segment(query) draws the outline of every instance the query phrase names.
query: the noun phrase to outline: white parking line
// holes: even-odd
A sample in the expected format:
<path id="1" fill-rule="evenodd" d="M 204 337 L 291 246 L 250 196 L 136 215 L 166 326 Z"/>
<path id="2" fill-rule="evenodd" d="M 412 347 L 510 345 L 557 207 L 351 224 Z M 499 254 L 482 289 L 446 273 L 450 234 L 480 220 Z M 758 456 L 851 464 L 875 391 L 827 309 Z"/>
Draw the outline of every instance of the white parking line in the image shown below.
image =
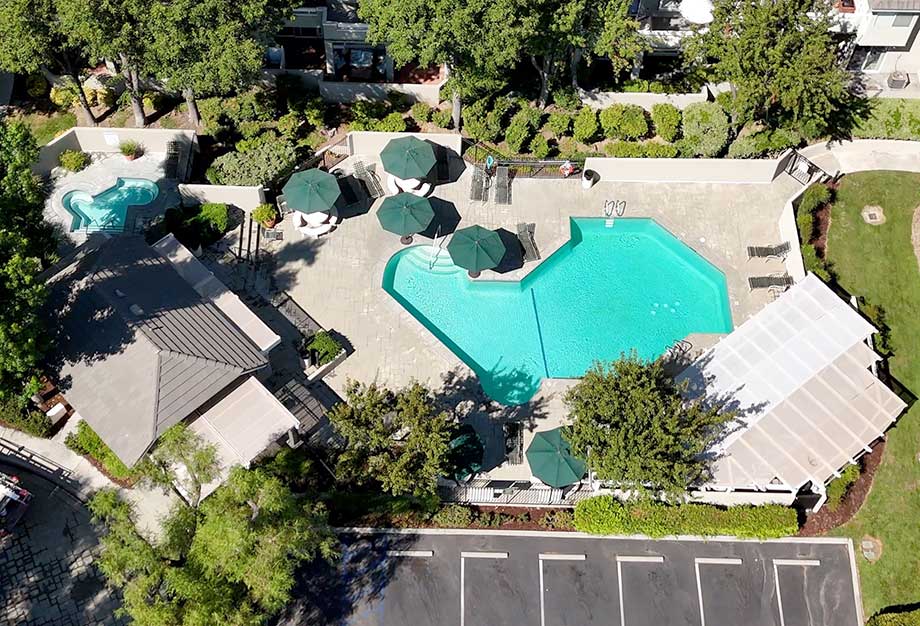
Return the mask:
<path id="1" fill-rule="evenodd" d="M 739 558 L 708 558 L 702 557 L 700 558 L 695 558 L 696 583 L 697 587 L 701 626 L 706 626 L 704 608 L 704 603 L 702 593 L 700 571 L 700 565 L 741 565 L 743 561 Z"/>
<path id="2" fill-rule="evenodd" d="M 460 580 L 461 584 L 460 603 L 460 626 L 465 626 L 465 561 L 467 558 L 484 559 L 505 559 L 509 556 L 507 552 L 460 552 Z"/>
<path id="3" fill-rule="evenodd" d="M 820 561 L 811 559 L 773 559 L 773 568 L 777 602 L 780 620 L 780 626 L 785 626 L 778 570 L 778 566 L 802 566 L 806 567 L 815 566 L 820 566 Z"/>
<path id="4" fill-rule="evenodd" d="M 405 557 L 428 558 L 433 556 L 433 550 L 390 550 L 385 554 L 392 557 Z"/>
<path id="5" fill-rule="evenodd" d="M 623 586 L 622 563 L 655 563 L 660 564 L 664 562 L 663 556 L 633 556 L 617 555 L 617 571 L 620 615 L 621 621 L 621 626 L 625 626 L 625 601 L 623 595 Z"/>
<path id="6" fill-rule="evenodd" d="M 545 626 L 545 605 L 544 590 L 545 592 L 543 561 L 549 560 L 552 561 L 586 561 L 586 554 L 580 554 L 544 553 L 539 553 L 539 574 L 540 596 L 540 606 L 541 626 Z"/>

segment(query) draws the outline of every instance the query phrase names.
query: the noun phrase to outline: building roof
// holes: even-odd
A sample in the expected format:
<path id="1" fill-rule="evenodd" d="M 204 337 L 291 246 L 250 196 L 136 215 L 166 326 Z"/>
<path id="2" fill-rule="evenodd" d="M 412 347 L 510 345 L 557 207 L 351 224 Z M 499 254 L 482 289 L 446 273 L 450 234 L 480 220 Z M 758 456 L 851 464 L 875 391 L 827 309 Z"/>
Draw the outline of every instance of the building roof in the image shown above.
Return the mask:
<path id="1" fill-rule="evenodd" d="M 870 8 L 874 11 L 892 11 L 915 12 L 920 13 L 920 0 L 869 0 Z"/>
<path id="2" fill-rule="evenodd" d="M 103 244 L 52 279 L 54 318 L 59 330 L 58 344 L 60 360 L 59 380 L 70 403 L 125 464 L 133 465 L 166 429 L 182 420 L 239 378 L 268 364 L 256 345 L 213 303 L 203 300 L 164 258 L 137 237 L 118 237 Z"/>
<path id="3" fill-rule="evenodd" d="M 300 426 L 296 419 L 255 377 L 249 377 L 192 422 L 188 428 L 216 447 L 221 469 L 218 479 L 202 487 L 202 497 L 206 496 L 227 479 L 231 466 L 238 465 L 246 467 L 271 444 L 281 438 L 291 429 Z"/>
<path id="4" fill-rule="evenodd" d="M 281 338 L 268 327 L 258 316 L 218 279 L 184 246 L 170 233 L 152 246 L 162 257 L 168 260 L 183 279 L 203 298 L 212 302 L 265 353 L 280 343 Z"/>
<path id="5" fill-rule="evenodd" d="M 808 276 L 697 359 L 677 379 L 688 383 L 687 396 L 727 406 L 739 414 L 711 451 L 714 458 L 711 467 L 713 485 L 735 488 L 787 488 L 796 490 L 809 481 L 822 485 L 875 441 L 905 408 L 905 403 L 869 371 L 879 358 L 864 342 L 876 329 L 813 274 Z"/>

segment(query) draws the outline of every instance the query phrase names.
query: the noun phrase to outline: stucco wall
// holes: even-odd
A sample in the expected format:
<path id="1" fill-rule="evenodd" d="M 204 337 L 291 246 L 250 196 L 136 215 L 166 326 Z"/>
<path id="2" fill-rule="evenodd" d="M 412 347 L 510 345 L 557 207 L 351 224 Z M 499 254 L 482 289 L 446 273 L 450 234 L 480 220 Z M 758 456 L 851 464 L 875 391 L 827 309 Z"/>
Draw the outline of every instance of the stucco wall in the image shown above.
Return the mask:
<path id="1" fill-rule="evenodd" d="M 440 92 L 441 82 L 426 84 L 376 83 L 336 82 L 320 81 L 318 85 L 321 97 L 326 101 L 341 103 L 353 102 L 360 99 L 375 100 L 386 99 L 388 90 L 410 95 L 414 100 L 425 102 L 433 106 L 437 106 L 440 100 Z"/>
<path id="2" fill-rule="evenodd" d="M 461 135 L 453 133 L 396 133 L 361 131 L 348 132 L 347 146 L 349 154 L 378 154 L 387 144 L 392 139 L 408 135 L 412 135 L 426 141 L 444 146 L 459 154 L 461 153 Z"/>
<path id="3" fill-rule="evenodd" d="M 257 206 L 265 202 L 264 188 L 257 186 L 233 186 L 198 184 L 179 184 L 178 190 L 184 204 L 221 203 L 235 206 L 247 212 L 251 211 Z"/>
<path id="4" fill-rule="evenodd" d="M 602 181 L 625 182 L 720 183 L 759 183 L 766 184 L 772 182 L 780 170 L 780 159 L 667 159 L 589 157 L 585 163 L 585 169 L 595 170 Z"/>
<path id="5" fill-rule="evenodd" d="M 582 103 L 596 109 L 604 109 L 615 103 L 639 105 L 650 112 L 654 104 L 669 103 L 680 109 L 694 103 L 707 101 L 709 95 L 705 88 L 698 93 L 672 94 L 638 93 L 592 91 L 579 90 L 579 93 Z"/>

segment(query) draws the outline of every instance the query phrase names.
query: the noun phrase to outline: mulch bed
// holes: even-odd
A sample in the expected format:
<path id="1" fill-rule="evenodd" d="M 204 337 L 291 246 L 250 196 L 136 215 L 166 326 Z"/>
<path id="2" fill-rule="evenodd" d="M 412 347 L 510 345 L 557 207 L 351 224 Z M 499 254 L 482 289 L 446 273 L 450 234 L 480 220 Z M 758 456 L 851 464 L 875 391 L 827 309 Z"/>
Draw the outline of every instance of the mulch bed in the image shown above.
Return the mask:
<path id="1" fill-rule="evenodd" d="M 871 453 L 867 454 L 862 457 L 863 470 L 857 480 L 850 488 L 837 508 L 832 512 L 827 506 L 823 507 L 816 513 L 809 514 L 805 523 L 799 531 L 798 536 L 807 537 L 820 536 L 846 523 L 852 519 L 862 506 L 871 488 L 875 472 L 881 463 L 885 446 L 885 439 L 876 444 Z"/>
<path id="2" fill-rule="evenodd" d="M 833 202 L 829 202 L 816 209 L 814 214 L 815 220 L 815 228 L 816 236 L 811 243 L 815 249 L 818 257 L 822 259 L 826 259 L 826 253 L 828 234 L 831 223 L 831 209 Z M 839 182 L 828 182 L 827 186 L 834 195 L 839 187 Z"/>
<path id="3" fill-rule="evenodd" d="M 500 525 L 489 525 L 475 521 L 468 527 L 473 529 L 486 528 L 505 530 L 571 531 L 575 528 L 551 528 L 542 526 L 539 522 L 545 514 L 559 509 L 555 507 L 545 508 L 537 507 L 478 506 L 463 505 L 478 513 L 505 514 L 510 518 Z M 413 528 L 442 528 L 434 524 L 430 520 L 424 521 L 412 516 L 398 516 L 392 517 L 376 515 L 370 515 L 354 520 L 335 520 L 337 525 L 346 525 L 356 527 Z M 517 517 L 526 512 L 531 517 L 529 522 L 522 521 Z"/>

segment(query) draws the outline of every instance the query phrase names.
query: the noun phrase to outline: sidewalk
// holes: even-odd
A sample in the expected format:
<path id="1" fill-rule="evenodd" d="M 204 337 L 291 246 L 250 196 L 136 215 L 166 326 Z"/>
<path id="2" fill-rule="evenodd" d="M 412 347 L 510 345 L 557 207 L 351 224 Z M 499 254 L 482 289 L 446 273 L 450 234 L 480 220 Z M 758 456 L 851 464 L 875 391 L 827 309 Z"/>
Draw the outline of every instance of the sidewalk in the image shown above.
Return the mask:
<path id="1" fill-rule="evenodd" d="M 75 415 L 52 439 L 37 438 L 10 428 L 0 427 L 0 461 L 40 474 L 52 480 L 60 487 L 72 493 L 85 501 L 97 490 L 104 487 L 115 487 L 123 497 L 134 505 L 138 528 L 149 537 L 159 536 L 161 529 L 160 523 L 176 499 L 175 495 L 139 486 L 129 489 L 114 484 L 86 459 L 67 448 L 64 443 L 67 434 L 76 427 L 79 417 Z"/>
<path id="2" fill-rule="evenodd" d="M 887 170 L 920 172 L 920 141 L 858 139 L 850 141 L 815 144 L 799 150 L 799 153 L 831 175 L 873 170 Z"/>

